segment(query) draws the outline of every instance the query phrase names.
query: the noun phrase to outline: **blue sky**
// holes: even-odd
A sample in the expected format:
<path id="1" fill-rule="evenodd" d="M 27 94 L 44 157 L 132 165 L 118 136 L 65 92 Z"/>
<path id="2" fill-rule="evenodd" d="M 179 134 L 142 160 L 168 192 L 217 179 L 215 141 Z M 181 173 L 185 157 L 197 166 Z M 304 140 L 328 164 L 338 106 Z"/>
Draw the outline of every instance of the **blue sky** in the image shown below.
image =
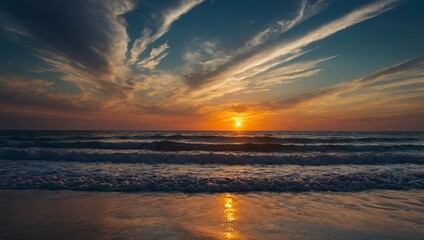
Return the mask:
<path id="1" fill-rule="evenodd" d="M 338 1 L 332 0 L 268 1 L 202 0 L 159 1 L 41 0 L 5 0 L 0 2 L 0 49 L 0 129 L 187 129 L 234 130 L 234 122 L 243 122 L 243 130 L 424 130 L 424 26 L 424 1 L 414 0 Z"/>

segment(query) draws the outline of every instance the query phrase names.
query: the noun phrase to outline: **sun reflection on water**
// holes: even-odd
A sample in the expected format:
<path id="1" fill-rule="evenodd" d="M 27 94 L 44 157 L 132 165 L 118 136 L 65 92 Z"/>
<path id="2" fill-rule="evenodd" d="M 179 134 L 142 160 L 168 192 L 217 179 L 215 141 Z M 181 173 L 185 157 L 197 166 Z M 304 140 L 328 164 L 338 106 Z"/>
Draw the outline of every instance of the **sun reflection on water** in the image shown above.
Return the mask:
<path id="1" fill-rule="evenodd" d="M 235 229 L 235 225 L 237 220 L 237 212 L 236 203 L 233 196 L 231 194 L 227 194 L 223 197 L 224 199 L 224 217 L 225 223 L 224 238 L 222 239 L 237 239 L 239 234 L 238 233 Z"/>

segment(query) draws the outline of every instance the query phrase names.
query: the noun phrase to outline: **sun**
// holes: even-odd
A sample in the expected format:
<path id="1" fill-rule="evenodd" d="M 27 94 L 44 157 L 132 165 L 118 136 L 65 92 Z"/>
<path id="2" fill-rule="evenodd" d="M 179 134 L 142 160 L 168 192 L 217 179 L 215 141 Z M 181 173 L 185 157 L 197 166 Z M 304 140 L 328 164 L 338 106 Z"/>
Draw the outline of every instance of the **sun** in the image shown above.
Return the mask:
<path id="1" fill-rule="evenodd" d="M 244 118 L 239 116 L 235 116 L 231 118 L 230 121 L 233 125 L 233 128 L 236 128 L 240 130 L 243 128 L 244 128 L 245 123 L 246 123 Z"/>

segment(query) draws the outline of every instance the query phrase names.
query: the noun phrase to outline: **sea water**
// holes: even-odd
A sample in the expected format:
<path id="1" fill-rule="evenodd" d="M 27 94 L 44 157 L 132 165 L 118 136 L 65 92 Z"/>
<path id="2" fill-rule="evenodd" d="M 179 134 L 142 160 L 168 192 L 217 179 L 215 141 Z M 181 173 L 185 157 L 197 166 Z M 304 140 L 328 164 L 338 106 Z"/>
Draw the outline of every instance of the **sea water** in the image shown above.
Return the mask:
<path id="1" fill-rule="evenodd" d="M 424 189 L 424 132 L 222 132 L 200 131 L 1 131 L 0 136 L 0 189 L 33 189 L 132 192 L 188 192 L 195 193 L 236 192 L 305 192 L 316 191 L 351 192 L 379 189 L 401 190 L 416 189 Z"/>

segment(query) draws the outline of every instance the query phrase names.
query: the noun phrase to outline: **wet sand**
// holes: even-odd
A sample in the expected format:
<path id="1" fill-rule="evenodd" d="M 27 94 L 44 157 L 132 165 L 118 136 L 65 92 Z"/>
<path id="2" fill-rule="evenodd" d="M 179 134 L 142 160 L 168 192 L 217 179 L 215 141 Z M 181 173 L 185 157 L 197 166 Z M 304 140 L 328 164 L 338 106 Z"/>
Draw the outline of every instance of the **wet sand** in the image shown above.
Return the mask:
<path id="1" fill-rule="evenodd" d="M 0 190 L 0 239 L 176 239 L 358 239 L 424 239 L 424 190 L 392 191 L 383 190 L 354 193 L 259 193 L 237 194 L 193 194 L 171 193 L 109 193 L 35 190 Z"/>

